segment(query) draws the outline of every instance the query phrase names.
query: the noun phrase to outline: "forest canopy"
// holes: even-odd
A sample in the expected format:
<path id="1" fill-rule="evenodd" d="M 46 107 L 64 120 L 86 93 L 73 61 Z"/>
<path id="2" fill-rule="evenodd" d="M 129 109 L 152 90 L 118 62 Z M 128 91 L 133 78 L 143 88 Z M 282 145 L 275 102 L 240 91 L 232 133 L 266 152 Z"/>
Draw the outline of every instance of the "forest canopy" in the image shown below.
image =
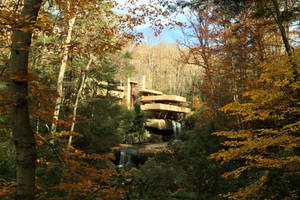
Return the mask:
<path id="1" fill-rule="evenodd" d="M 300 62 L 299 33 L 300 3 L 295 0 L 179 0 L 169 1 L 151 0 L 143 2 L 136 0 L 117 1 L 106 0 L 0 0 L 0 199 L 32 200 L 61 199 L 76 200 L 101 199 L 105 200 L 250 199 L 299 199 L 300 165 L 300 101 Z M 161 32 L 178 31 L 184 38 L 178 38 L 176 43 L 166 43 Z M 146 105 L 155 103 L 177 109 L 177 111 L 146 111 Z M 150 44 L 153 38 L 145 37 L 145 30 L 138 27 L 150 27 L 154 36 L 161 37 L 162 43 Z M 150 122 L 163 123 L 155 128 L 149 126 Z M 177 100 L 167 101 L 163 98 Z"/>

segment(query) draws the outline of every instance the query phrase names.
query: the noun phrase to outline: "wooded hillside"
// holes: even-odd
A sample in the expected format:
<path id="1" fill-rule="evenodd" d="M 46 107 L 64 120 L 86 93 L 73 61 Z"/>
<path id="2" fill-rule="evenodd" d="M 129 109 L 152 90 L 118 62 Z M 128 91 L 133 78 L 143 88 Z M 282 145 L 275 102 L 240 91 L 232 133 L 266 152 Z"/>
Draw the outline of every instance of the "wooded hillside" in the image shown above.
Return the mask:
<path id="1" fill-rule="evenodd" d="M 130 63 L 134 68 L 134 75 L 146 75 L 146 87 L 158 90 L 167 93 L 188 96 L 189 90 L 192 86 L 202 75 L 202 70 L 199 66 L 185 63 L 182 59 L 181 55 L 181 51 L 179 47 L 175 44 L 162 43 L 155 45 L 148 45 L 145 42 L 131 49 L 132 54 L 132 58 L 130 59 Z"/>
<path id="2" fill-rule="evenodd" d="M 0 0 L 0 199 L 9 200 L 60 200 L 193 200 L 242 199 L 295 200 L 300 198 L 300 101 L 300 31 L 300 2 L 295 0 L 177 0 L 171 1 L 151 0 L 147 1 L 129 0 Z M 165 43 L 151 44 L 149 36 L 144 37 L 145 31 L 142 27 L 149 27 L 154 37 L 161 33 L 168 34 L 171 30 L 180 32 L 184 37 L 173 43 Z M 139 82 L 133 79 L 137 76 L 145 76 L 145 87 L 140 87 Z"/>

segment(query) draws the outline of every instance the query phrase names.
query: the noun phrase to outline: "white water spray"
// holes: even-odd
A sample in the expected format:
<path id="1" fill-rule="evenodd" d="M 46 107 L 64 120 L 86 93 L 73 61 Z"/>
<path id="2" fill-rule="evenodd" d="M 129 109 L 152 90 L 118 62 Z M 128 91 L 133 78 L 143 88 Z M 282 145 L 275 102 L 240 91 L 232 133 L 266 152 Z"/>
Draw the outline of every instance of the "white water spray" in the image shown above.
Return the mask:
<path id="1" fill-rule="evenodd" d="M 180 136 L 182 133 L 182 127 L 181 123 L 173 120 L 171 121 L 172 123 L 172 127 L 174 135 L 174 139 L 177 140 L 178 136 Z"/>

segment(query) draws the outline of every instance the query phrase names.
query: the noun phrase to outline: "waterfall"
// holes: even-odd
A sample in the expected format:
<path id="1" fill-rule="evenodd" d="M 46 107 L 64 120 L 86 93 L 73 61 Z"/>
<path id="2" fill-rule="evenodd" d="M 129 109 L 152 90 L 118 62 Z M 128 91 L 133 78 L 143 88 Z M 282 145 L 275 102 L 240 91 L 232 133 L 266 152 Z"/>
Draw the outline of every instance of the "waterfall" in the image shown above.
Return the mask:
<path id="1" fill-rule="evenodd" d="M 172 127 L 174 135 L 174 138 L 177 139 L 177 128 L 176 121 L 172 120 L 171 123 L 172 121 Z"/>
<path id="2" fill-rule="evenodd" d="M 126 164 L 126 150 L 125 149 L 121 149 L 120 152 L 120 158 L 118 167 L 121 168 L 123 168 Z"/>
<path id="3" fill-rule="evenodd" d="M 172 123 L 172 127 L 174 135 L 174 139 L 177 140 L 178 136 L 180 136 L 182 133 L 182 127 L 181 123 L 173 120 L 171 121 Z"/>
<path id="4" fill-rule="evenodd" d="M 182 124 L 179 122 L 177 122 L 178 135 L 180 136 L 182 133 Z"/>
<path id="5" fill-rule="evenodd" d="M 137 150 L 133 149 L 120 149 L 120 156 L 119 165 L 116 167 L 120 168 L 129 167 L 134 167 L 134 163 L 132 161 L 132 155 L 136 155 L 137 154 Z"/>

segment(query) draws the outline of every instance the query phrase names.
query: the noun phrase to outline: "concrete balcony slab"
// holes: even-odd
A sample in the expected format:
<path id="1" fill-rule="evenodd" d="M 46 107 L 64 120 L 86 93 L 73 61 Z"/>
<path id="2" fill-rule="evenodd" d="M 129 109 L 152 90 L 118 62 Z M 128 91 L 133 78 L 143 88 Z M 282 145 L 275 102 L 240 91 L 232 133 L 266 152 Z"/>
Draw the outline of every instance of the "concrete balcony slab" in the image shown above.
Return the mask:
<path id="1" fill-rule="evenodd" d="M 141 105 L 141 110 L 146 111 L 166 111 L 170 112 L 185 113 L 190 113 L 191 111 L 191 109 L 189 108 L 178 106 L 165 104 L 159 103 L 151 103 L 149 104 Z"/>

